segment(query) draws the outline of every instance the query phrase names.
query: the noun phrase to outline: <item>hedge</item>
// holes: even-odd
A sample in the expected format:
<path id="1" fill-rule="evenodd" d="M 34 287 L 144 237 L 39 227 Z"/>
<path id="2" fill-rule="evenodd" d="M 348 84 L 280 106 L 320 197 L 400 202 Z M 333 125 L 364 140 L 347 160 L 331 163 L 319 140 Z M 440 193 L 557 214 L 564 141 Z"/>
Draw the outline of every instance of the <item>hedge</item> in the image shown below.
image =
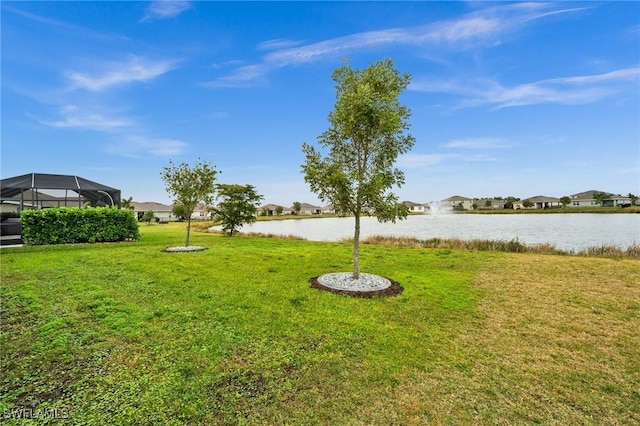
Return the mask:
<path id="1" fill-rule="evenodd" d="M 23 238 L 24 243 L 36 245 L 49 244 L 109 242 L 122 241 L 128 239 L 138 239 L 140 235 L 137 222 L 132 212 L 128 209 L 106 208 L 72 208 L 62 207 L 37 210 L 24 210 L 21 215 Z"/>

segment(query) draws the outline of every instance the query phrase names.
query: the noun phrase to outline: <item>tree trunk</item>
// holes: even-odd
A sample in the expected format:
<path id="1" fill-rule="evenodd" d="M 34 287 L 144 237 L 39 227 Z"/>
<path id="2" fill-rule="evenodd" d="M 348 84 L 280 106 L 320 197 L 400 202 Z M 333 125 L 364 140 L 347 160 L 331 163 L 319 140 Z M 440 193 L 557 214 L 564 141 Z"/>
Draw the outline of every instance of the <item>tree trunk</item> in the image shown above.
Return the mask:
<path id="1" fill-rule="evenodd" d="M 185 247 L 188 247 L 189 245 L 190 233 L 191 215 L 192 214 L 189 214 L 188 219 L 187 231 L 186 238 Z"/>
<path id="2" fill-rule="evenodd" d="M 360 277 L 359 252 L 360 225 L 360 215 L 356 213 L 355 218 L 355 227 L 353 243 L 353 274 L 352 276 L 354 280 L 358 280 Z"/>

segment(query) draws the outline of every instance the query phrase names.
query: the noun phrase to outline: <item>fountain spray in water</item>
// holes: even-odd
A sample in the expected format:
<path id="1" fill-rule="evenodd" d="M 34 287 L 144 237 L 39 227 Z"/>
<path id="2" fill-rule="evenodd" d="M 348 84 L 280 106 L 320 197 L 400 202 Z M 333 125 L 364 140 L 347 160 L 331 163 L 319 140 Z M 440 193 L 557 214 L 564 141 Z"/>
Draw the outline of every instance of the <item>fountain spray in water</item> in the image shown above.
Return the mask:
<path id="1" fill-rule="evenodd" d="M 441 213 L 441 202 L 439 201 L 433 201 L 429 203 L 429 213 L 431 216 L 435 216 L 440 213 Z"/>

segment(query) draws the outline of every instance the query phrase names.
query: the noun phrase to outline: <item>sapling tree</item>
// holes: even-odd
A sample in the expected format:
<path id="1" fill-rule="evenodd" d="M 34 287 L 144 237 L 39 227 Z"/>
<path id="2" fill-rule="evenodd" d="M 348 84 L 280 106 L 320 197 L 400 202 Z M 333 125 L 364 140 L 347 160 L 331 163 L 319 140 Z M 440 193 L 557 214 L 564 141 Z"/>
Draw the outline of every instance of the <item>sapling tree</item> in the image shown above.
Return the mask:
<path id="1" fill-rule="evenodd" d="M 223 225 L 223 231 L 227 232 L 229 236 L 233 236 L 242 225 L 255 222 L 259 204 L 264 197 L 257 193 L 255 187 L 251 185 L 227 184 L 217 184 L 218 204 L 211 209 L 213 219 Z"/>
<path id="2" fill-rule="evenodd" d="M 141 219 L 144 222 L 148 224 L 146 225 L 150 225 L 152 221 L 154 221 L 156 217 L 154 212 L 151 210 L 147 211 L 145 211 Z"/>
<path id="3" fill-rule="evenodd" d="M 191 216 L 187 213 L 185 206 L 179 203 L 174 203 L 172 207 L 172 214 L 180 220 L 184 220 L 188 218 L 187 217 Z"/>
<path id="4" fill-rule="evenodd" d="M 593 198 L 600 207 L 603 207 L 604 203 L 604 201 L 608 199 L 609 198 L 609 194 L 602 192 L 597 192 L 593 194 Z"/>
<path id="5" fill-rule="evenodd" d="M 170 159 L 169 165 L 163 169 L 161 176 L 165 183 L 167 192 L 174 198 L 174 203 L 182 205 L 187 219 L 187 231 L 185 247 L 189 245 L 191 217 L 196 206 L 201 202 L 209 205 L 213 203 L 215 188 L 215 179 L 218 172 L 215 167 L 208 162 L 199 159 L 192 167 L 185 163 L 176 166 Z"/>
<path id="6" fill-rule="evenodd" d="M 410 81 L 410 74 L 400 74 L 389 58 L 370 64 L 365 70 L 353 69 L 346 63 L 334 71 L 332 77 L 336 84 L 336 101 L 334 110 L 329 113 L 330 128 L 318 137 L 318 144 L 326 151 L 326 156 L 311 145 L 304 143 L 302 149 L 307 161 L 302 166 L 302 171 L 311 189 L 322 200 L 331 204 L 344 215 L 351 214 L 355 220 L 353 244 L 353 279 L 360 279 L 359 244 L 362 215 L 373 216 L 383 222 L 406 218 L 408 210 L 390 190 L 395 186 L 399 187 L 404 184 L 404 174 L 394 166 L 398 155 L 408 152 L 414 144 L 414 138 L 408 133 L 410 110 L 399 102 L 399 96 L 407 87 Z"/>

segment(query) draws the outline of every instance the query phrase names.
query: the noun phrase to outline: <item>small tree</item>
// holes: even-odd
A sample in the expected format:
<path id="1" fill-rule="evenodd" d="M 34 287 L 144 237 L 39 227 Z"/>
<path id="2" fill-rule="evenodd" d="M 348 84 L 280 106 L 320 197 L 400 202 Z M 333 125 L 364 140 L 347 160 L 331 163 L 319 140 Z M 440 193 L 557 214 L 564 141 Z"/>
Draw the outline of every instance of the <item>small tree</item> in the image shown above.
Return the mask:
<path id="1" fill-rule="evenodd" d="M 408 108 L 400 104 L 398 97 L 410 82 L 410 74 L 400 74 L 389 58 L 372 64 L 363 70 L 354 70 L 347 63 L 333 72 L 332 78 L 336 83 L 336 100 L 335 107 L 328 117 L 331 127 L 318 137 L 319 144 L 329 151 L 326 157 L 309 144 L 302 144 L 306 160 L 302 167 L 305 180 L 320 199 L 333 205 L 336 210 L 345 214 L 352 213 L 355 221 L 353 244 L 353 279 L 360 279 L 359 248 L 361 215 L 374 216 L 381 222 L 407 218 L 408 208 L 399 202 L 397 196 L 389 192 L 392 187 L 404 185 L 404 174 L 393 166 L 399 154 L 408 152 L 414 144 L 414 138 L 408 134 L 410 112 Z"/>
<path id="2" fill-rule="evenodd" d="M 534 205 L 532 201 L 527 199 L 522 202 L 522 204 L 524 208 L 529 208 L 534 206 L 532 205 Z"/>
<path id="3" fill-rule="evenodd" d="M 284 210 L 282 206 L 277 206 L 275 210 L 276 215 L 282 215 L 283 211 Z"/>
<path id="4" fill-rule="evenodd" d="M 245 224 L 249 224 L 255 222 L 259 204 L 264 196 L 258 194 L 252 185 L 225 184 L 221 184 L 217 186 L 218 199 L 221 200 L 216 207 L 212 208 L 212 215 L 214 220 L 222 223 L 223 229 L 229 236 L 233 236 L 236 231 Z"/>
<path id="5" fill-rule="evenodd" d="M 504 207 L 506 209 L 513 209 L 514 204 L 515 202 L 520 200 L 521 199 L 513 196 L 509 196 L 505 198 L 505 202 Z"/>
<path id="6" fill-rule="evenodd" d="M 609 196 L 610 195 L 602 192 L 597 192 L 593 194 L 593 198 L 600 207 L 602 207 L 604 203 L 604 202 Z"/>
<path id="7" fill-rule="evenodd" d="M 149 210 L 150 211 L 145 211 L 141 219 L 142 221 L 147 223 L 147 225 L 150 225 L 151 222 L 155 220 L 156 217 L 153 211 Z"/>
<path id="8" fill-rule="evenodd" d="M 172 208 L 172 211 L 173 215 L 181 220 L 185 220 L 190 216 L 187 211 L 187 210 L 184 205 L 179 203 L 175 203 Z"/>
<path id="9" fill-rule="evenodd" d="M 635 206 L 638 201 L 639 197 L 632 193 L 629 193 L 628 196 L 630 198 L 631 206 Z"/>
<path id="10" fill-rule="evenodd" d="M 187 216 L 187 232 L 185 246 L 189 245 L 191 218 L 193 212 L 198 203 L 203 202 L 208 205 L 213 202 L 215 187 L 215 179 L 218 172 L 215 167 L 208 162 L 198 160 L 192 168 L 188 164 L 184 163 L 177 166 L 170 160 L 169 165 L 163 169 L 161 176 L 165 183 L 167 192 L 174 197 L 174 203 L 183 205 Z"/>
<path id="11" fill-rule="evenodd" d="M 562 205 L 563 209 L 567 207 L 572 202 L 572 198 L 568 196 L 564 196 L 559 199 L 560 204 Z"/>
<path id="12" fill-rule="evenodd" d="M 296 215 L 299 215 L 301 210 L 301 203 L 297 201 L 293 203 L 293 208 Z"/>
<path id="13" fill-rule="evenodd" d="M 486 200 L 484 206 L 486 208 L 490 208 L 492 205 L 492 200 Z"/>

